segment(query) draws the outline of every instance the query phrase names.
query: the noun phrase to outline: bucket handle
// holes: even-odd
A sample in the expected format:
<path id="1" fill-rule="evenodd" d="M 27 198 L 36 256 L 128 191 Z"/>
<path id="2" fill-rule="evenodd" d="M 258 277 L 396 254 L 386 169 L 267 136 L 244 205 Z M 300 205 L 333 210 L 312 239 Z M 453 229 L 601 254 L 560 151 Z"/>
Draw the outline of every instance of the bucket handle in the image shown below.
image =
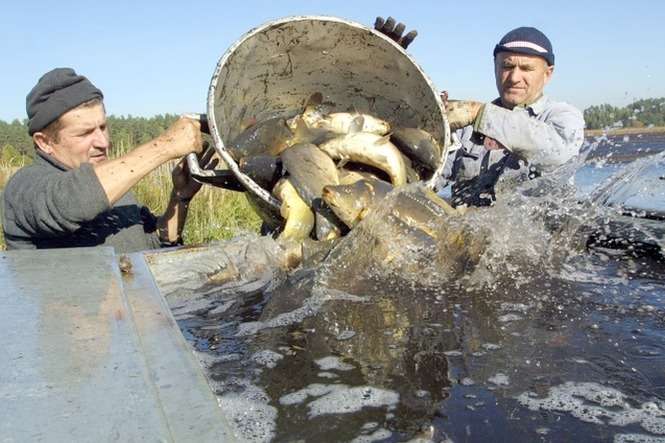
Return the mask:
<path id="1" fill-rule="evenodd" d="M 207 114 L 201 114 L 189 113 L 182 116 L 199 121 L 201 125 L 201 131 L 210 134 L 213 138 L 215 150 L 235 176 L 240 184 L 263 200 L 279 212 L 281 206 L 281 202 L 275 198 L 248 176 L 239 170 L 238 165 L 231 155 L 222 146 L 221 139 L 215 134 L 211 133 L 209 121 Z M 214 170 L 202 170 L 195 154 L 189 153 L 186 158 L 190 172 L 193 176 L 197 175 L 203 179 L 202 181 L 207 182 L 206 178 L 214 177 L 218 175 Z"/>

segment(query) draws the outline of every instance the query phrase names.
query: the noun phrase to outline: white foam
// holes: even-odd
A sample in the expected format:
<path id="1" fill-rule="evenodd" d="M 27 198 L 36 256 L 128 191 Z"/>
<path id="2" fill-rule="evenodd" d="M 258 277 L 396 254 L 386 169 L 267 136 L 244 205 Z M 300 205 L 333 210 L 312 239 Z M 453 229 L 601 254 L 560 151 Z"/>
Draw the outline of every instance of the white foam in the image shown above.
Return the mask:
<path id="1" fill-rule="evenodd" d="M 284 356 L 276 352 L 269 350 L 263 350 L 252 355 L 251 359 L 255 362 L 263 366 L 271 369 L 276 367 L 278 361 L 283 360 Z"/>
<path id="2" fill-rule="evenodd" d="M 200 363 L 205 369 L 210 370 L 213 366 L 222 362 L 229 362 L 238 361 L 242 359 L 242 354 L 238 353 L 220 354 L 222 355 L 215 354 L 210 352 L 194 350 L 193 353 L 198 359 Z"/>
<path id="3" fill-rule="evenodd" d="M 316 364 L 320 367 L 322 371 L 328 371 L 333 370 L 346 371 L 351 370 L 354 368 L 352 365 L 342 362 L 339 357 L 332 356 L 328 356 L 315 361 Z"/>
<path id="4" fill-rule="evenodd" d="M 207 313 L 207 316 L 210 316 L 222 314 L 225 312 L 232 306 L 236 303 L 236 300 L 229 300 L 222 302 L 222 304 L 211 310 Z"/>
<path id="5" fill-rule="evenodd" d="M 323 378 L 333 379 L 339 377 L 335 374 L 330 372 L 319 372 L 317 375 L 318 377 Z"/>
<path id="6" fill-rule="evenodd" d="M 317 285 L 312 288 L 312 296 L 304 300 L 302 306 L 290 312 L 280 314 L 266 321 L 246 322 L 239 325 L 236 336 L 243 336 L 252 335 L 264 329 L 280 327 L 301 322 L 306 318 L 315 315 L 327 301 L 336 300 L 340 300 L 356 302 L 365 302 L 369 298 L 350 294 L 345 292 L 327 288 Z"/>
<path id="7" fill-rule="evenodd" d="M 614 443 L 665 443 L 665 438 L 641 434 L 619 434 L 614 436 Z"/>
<path id="8" fill-rule="evenodd" d="M 231 392 L 218 396 L 218 402 L 225 415 L 230 418 L 229 423 L 235 436 L 243 441 L 256 442 L 269 442 L 274 438 L 277 409 L 269 405 L 270 400 L 265 391 L 246 380 L 236 379 L 228 379 L 228 383 L 242 387 L 241 393 Z"/>
<path id="9" fill-rule="evenodd" d="M 307 387 L 298 391 L 282 396 L 279 400 L 280 404 L 285 405 L 290 405 L 302 403 L 310 396 L 318 397 L 323 395 L 331 391 L 333 385 L 312 384 Z"/>
<path id="10" fill-rule="evenodd" d="M 508 313 L 510 314 L 505 314 L 498 317 L 498 321 L 501 323 L 505 323 L 515 321 L 522 320 L 522 317 L 518 315 L 513 313 Z"/>
<path id="11" fill-rule="evenodd" d="M 356 332 L 352 330 L 347 330 L 340 332 L 336 337 L 337 341 L 342 341 L 350 339 L 356 335 Z"/>
<path id="12" fill-rule="evenodd" d="M 388 430 L 381 428 L 369 435 L 362 435 L 355 438 L 350 443 L 370 443 L 372 442 L 386 440 L 392 436 L 392 433 Z"/>
<path id="13" fill-rule="evenodd" d="M 508 376 L 504 374 L 500 373 L 498 373 L 488 379 L 488 381 L 498 386 L 507 386 L 510 384 L 510 380 Z"/>
<path id="14" fill-rule="evenodd" d="M 505 312 L 519 312 L 525 314 L 527 313 L 531 306 L 526 304 L 520 303 L 512 303 L 504 302 L 500 304 L 500 309 Z"/>
<path id="15" fill-rule="evenodd" d="M 637 423 L 646 431 L 659 435 L 665 435 L 665 411 L 662 406 L 652 402 L 647 402 L 636 408 L 626 401 L 626 395 L 616 389 L 607 387 L 594 383 L 580 383 L 568 382 L 551 388 L 547 397 L 539 398 L 533 392 L 526 392 L 517 397 L 520 403 L 532 410 L 550 410 L 570 413 L 574 417 L 586 422 L 616 426 L 625 426 Z M 638 434 L 625 434 L 622 441 L 653 441 L 651 440 L 629 440 Z"/>
<path id="16" fill-rule="evenodd" d="M 388 407 L 395 406 L 399 400 L 399 394 L 393 391 L 367 386 L 350 387 L 342 384 L 329 385 L 317 384 L 311 384 L 305 388 L 281 397 L 278 402 L 283 405 L 291 405 L 304 403 L 310 397 L 319 397 L 308 403 L 309 413 L 309 418 L 329 414 L 345 414 L 357 412 L 366 407 Z"/>
<path id="17" fill-rule="evenodd" d="M 366 407 L 376 407 L 393 406 L 397 404 L 399 400 L 399 394 L 393 391 L 368 386 L 354 387 L 348 387 L 341 385 L 334 385 L 330 392 L 319 398 L 313 401 L 309 405 L 309 416 L 312 417 L 329 414 L 343 414 L 356 412 Z"/>
<path id="18" fill-rule="evenodd" d="M 362 430 L 365 431 L 371 431 L 375 430 L 379 427 L 379 423 L 377 422 L 367 422 L 362 426 Z"/>

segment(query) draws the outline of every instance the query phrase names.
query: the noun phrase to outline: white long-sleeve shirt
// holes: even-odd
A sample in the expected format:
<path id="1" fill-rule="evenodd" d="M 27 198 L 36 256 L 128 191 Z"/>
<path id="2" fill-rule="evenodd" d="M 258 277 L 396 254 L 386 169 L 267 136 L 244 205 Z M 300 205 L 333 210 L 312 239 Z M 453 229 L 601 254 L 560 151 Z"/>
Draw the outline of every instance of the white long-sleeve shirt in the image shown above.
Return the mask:
<path id="1" fill-rule="evenodd" d="M 456 132 L 462 145 L 457 151 L 450 153 L 443 174 L 444 178 L 458 182 L 480 179 L 487 183 L 493 183 L 503 171 L 504 167 L 498 168 L 493 166 L 503 162 L 511 169 L 521 169 L 527 165 L 533 170 L 546 171 L 562 164 L 578 154 L 584 138 L 584 121 L 582 113 L 571 105 L 553 100 L 545 95 L 531 105 L 524 107 L 516 107 L 511 110 L 501 107 L 499 99 L 485 105 L 473 126 L 468 126 Z M 486 137 L 494 139 L 506 148 L 489 150 L 483 145 Z M 483 177 L 483 175 L 496 175 L 492 177 Z"/>

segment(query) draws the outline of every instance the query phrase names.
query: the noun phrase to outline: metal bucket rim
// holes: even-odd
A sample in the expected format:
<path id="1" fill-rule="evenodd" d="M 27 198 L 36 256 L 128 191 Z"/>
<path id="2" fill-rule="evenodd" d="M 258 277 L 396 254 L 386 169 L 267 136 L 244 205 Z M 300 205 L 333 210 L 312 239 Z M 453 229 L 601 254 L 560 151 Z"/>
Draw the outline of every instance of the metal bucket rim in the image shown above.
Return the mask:
<path id="1" fill-rule="evenodd" d="M 212 76 L 207 98 L 207 111 L 210 134 L 213 140 L 213 146 L 220 157 L 226 162 L 228 167 L 245 187 L 279 212 L 282 203 L 248 176 L 241 172 L 236 162 L 227 150 L 218 130 L 215 116 L 214 101 L 218 78 L 227 61 L 237 48 L 251 38 L 267 29 L 287 23 L 301 21 L 323 21 L 341 23 L 362 30 L 370 32 L 392 45 L 406 57 L 418 71 L 433 92 L 444 126 L 443 152 L 439 170 L 445 164 L 449 147 L 451 143 L 451 132 L 443 103 L 432 81 L 419 65 L 400 45 L 384 34 L 363 24 L 338 17 L 322 15 L 295 15 L 269 21 L 247 32 L 227 49 L 218 62 Z M 434 181 L 434 176 L 430 182 Z"/>

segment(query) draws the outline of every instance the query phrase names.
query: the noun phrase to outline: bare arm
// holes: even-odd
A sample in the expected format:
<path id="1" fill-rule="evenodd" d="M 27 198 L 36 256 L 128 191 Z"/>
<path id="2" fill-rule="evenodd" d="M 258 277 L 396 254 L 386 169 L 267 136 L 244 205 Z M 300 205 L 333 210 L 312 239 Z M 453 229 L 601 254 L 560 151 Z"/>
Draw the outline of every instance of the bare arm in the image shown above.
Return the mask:
<path id="1" fill-rule="evenodd" d="M 180 242 L 182 233 L 187 215 L 190 199 L 178 196 L 174 189 L 171 195 L 165 211 L 158 219 L 157 226 L 160 242 L 167 243 L 176 244 Z"/>
<path id="2" fill-rule="evenodd" d="M 179 158 L 191 152 L 200 152 L 202 148 L 202 141 L 199 122 L 182 116 L 161 135 L 155 139 L 134 149 L 128 153 L 120 157 L 94 166 L 94 171 L 111 205 L 118 201 L 133 186 L 141 179 L 162 164 L 170 160 Z"/>
<path id="3" fill-rule="evenodd" d="M 195 181 L 189 173 L 186 160 L 183 158 L 175 167 L 172 172 L 173 189 L 166 209 L 163 215 L 158 219 L 157 224 L 160 240 L 167 243 L 178 243 L 181 239 L 182 231 L 184 227 L 190 201 L 201 188 L 201 184 Z M 213 159 L 214 149 L 207 147 L 207 143 L 203 143 L 206 149 L 199 159 L 199 163 L 203 169 L 213 169 L 218 163 L 218 159 Z"/>

